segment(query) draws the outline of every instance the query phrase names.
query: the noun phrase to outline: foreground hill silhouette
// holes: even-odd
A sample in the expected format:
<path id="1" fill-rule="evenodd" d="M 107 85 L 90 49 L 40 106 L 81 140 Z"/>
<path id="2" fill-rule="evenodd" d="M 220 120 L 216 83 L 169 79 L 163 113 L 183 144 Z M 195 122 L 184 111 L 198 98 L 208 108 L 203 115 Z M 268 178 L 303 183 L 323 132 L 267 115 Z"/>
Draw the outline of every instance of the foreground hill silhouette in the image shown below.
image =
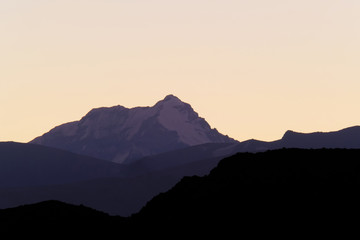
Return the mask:
<path id="1" fill-rule="evenodd" d="M 58 201 L 46 201 L 39 203 L 30 205 L 26 205 L 10 209 L 0 210 L 0 221 L 2 224 L 2 233 L 5 233 L 15 235 L 20 234 L 21 236 L 30 234 L 32 235 L 41 237 L 45 236 L 52 238 L 62 236 L 73 236 L 73 234 L 84 236 L 91 236 L 94 234 L 99 234 L 102 236 L 111 236 L 108 234 L 115 233 L 111 230 L 116 228 L 119 230 L 119 226 L 124 220 L 120 217 L 113 217 L 99 211 L 80 205 L 80 206 L 68 204 Z"/>
<path id="2" fill-rule="evenodd" d="M 143 225 L 162 226 L 173 230 L 188 229 L 201 229 L 207 231 L 225 228 L 229 231 L 234 231 L 259 233 L 259 230 L 283 233 L 288 232 L 318 230 L 335 225 L 339 227 L 345 224 L 349 227 L 353 226 L 352 217 L 359 215 L 360 187 L 360 150 L 330 149 L 307 150 L 303 149 L 283 149 L 260 153 L 241 153 L 223 160 L 219 164 L 207 177 L 186 177 L 171 190 L 156 197 L 152 200 L 137 214 L 132 217 L 135 225 Z"/>
<path id="3" fill-rule="evenodd" d="M 209 175 L 202 177 L 185 177 L 172 189 L 155 197 L 138 213 L 126 219 L 108 217 L 118 228 L 125 232 L 133 232 L 151 234 L 159 234 L 169 230 L 176 234 L 195 230 L 206 235 L 225 229 L 227 233 L 239 233 L 238 237 L 247 234 L 274 233 L 289 234 L 293 236 L 313 230 L 319 231 L 330 227 L 347 225 L 350 229 L 354 224 L 352 218 L 359 215 L 360 150 L 336 149 L 319 149 L 315 150 L 297 149 L 282 149 L 258 153 L 240 153 L 221 161 L 217 167 L 213 169 Z M 6 216 L 12 216 L 13 209 L 9 209 Z M 19 221 L 18 227 L 29 223 Z M 16 215 L 22 211 L 18 207 Z"/>

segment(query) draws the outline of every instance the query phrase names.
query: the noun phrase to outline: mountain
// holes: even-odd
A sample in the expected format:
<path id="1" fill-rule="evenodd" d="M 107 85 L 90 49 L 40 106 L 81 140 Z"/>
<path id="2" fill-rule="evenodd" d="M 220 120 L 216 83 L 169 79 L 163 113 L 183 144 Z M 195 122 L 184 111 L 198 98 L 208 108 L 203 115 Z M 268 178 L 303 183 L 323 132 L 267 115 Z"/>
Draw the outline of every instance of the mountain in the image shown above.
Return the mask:
<path id="1" fill-rule="evenodd" d="M 237 152 L 258 152 L 283 148 L 300 148 L 309 149 L 332 148 L 339 148 L 356 149 L 360 148 L 360 126 L 355 126 L 347 128 L 336 131 L 324 132 L 302 133 L 289 130 L 285 133 L 281 139 L 274 141 L 268 142 L 256 140 L 253 139 L 245 141 L 232 145 L 228 148 L 228 152 L 233 154 Z"/>
<path id="2" fill-rule="evenodd" d="M 99 178 L 110 177 L 120 177 L 128 174 L 127 168 L 118 164 L 72 153 L 57 149 L 33 144 L 26 144 L 10 142 L 2 142 L 0 145 L 0 188 L 34 186 L 45 185 L 62 184 Z M 6 198 L 9 196 L 0 196 Z"/>
<path id="3" fill-rule="evenodd" d="M 141 159 L 132 164 L 119 166 L 126 170 L 120 177 L 104 177 L 96 179 L 44 186 L 39 186 L 21 187 L 0 189 L 0 208 L 7 208 L 54 199 L 68 203 L 75 204 L 83 204 L 92 208 L 114 215 L 128 216 L 139 211 L 146 203 L 159 193 L 167 191 L 171 188 L 185 176 L 202 176 L 208 174 L 218 163 L 224 157 L 217 154 L 218 150 L 222 149 L 232 144 L 222 144 L 210 143 L 186 148 Z M 108 162 L 111 164 L 120 165 L 114 163 Z"/>
<path id="4" fill-rule="evenodd" d="M 352 230 L 358 231 L 356 219 L 360 212 L 358 205 L 360 198 L 358 190 L 360 182 L 360 149 L 281 149 L 257 153 L 239 153 L 222 160 L 208 175 L 201 177 L 185 177 L 171 189 L 154 197 L 142 210 L 128 218 L 114 217 L 80 206 L 74 206 L 54 201 L 48 201 L 32 205 L 10 209 L 0 210 L 0 218 L 6 233 L 6 225 L 12 225 L 16 229 L 31 229 L 36 232 L 40 228 L 50 229 L 55 232 L 66 233 L 80 232 L 86 235 L 99 231 L 107 233 L 129 234 L 133 237 L 144 236 L 148 237 L 163 236 L 213 236 L 217 234 L 230 237 L 245 236 L 274 236 L 288 239 L 291 236 L 301 236 L 334 235 L 337 229 L 342 236 Z M 345 225 L 346 231 L 342 229 Z"/>
<path id="5" fill-rule="evenodd" d="M 297 148 L 360 148 L 360 126 L 354 126 L 352 127 L 346 128 L 338 131 L 326 132 L 302 133 L 291 131 L 287 131 L 282 138 L 279 143 L 283 147 L 292 148 L 296 147 Z"/>
<path id="6" fill-rule="evenodd" d="M 119 163 L 130 163 L 135 160 L 147 156 L 170 151 L 196 145 L 207 143 L 234 143 L 236 141 L 219 133 L 216 129 L 212 129 L 208 123 L 195 112 L 189 104 L 183 102 L 178 98 L 172 95 L 168 95 L 162 100 L 158 102 L 152 107 L 146 107 L 126 108 L 121 106 L 93 109 L 79 121 L 67 123 L 54 128 L 47 133 L 31 141 L 31 143 L 64 149 L 79 154 L 86 155 Z"/>
<path id="7" fill-rule="evenodd" d="M 257 153 L 239 153 L 221 161 L 217 167 L 213 169 L 209 175 L 201 177 L 185 177 L 172 189 L 155 197 L 138 213 L 133 215 L 130 219 L 135 226 L 148 226 L 150 230 L 157 225 L 177 233 L 183 229 L 190 230 L 194 229 L 204 234 L 219 231 L 223 233 L 230 231 L 241 235 L 246 233 L 257 234 L 261 233 L 295 234 L 305 231 L 318 230 L 323 226 L 327 229 L 333 225 L 337 227 L 346 222 L 351 224 L 353 217 L 360 213 L 358 205 L 360 195 L 358 191 L 360 183 L 360 150 L 336 149 L 283 149 Z"/>
<path id="8" fill-rule="evenodd" d="M 218 164 L 221 159 L 239 152 L 262 152 L 267 150 L 293 147 L 304 148 L 360 148 L 360 127 L 356 126 L 337 131 L 326 133 L 298 133 L 291 131 L 287 131 L 282 139 L 271 142 L 266 142 L 255 140 L 250 140 L 239 143 L 209 143 L 185 148 L 142 158 L 132 163 L 121 165 L 105 161 L 110 164 L 110 169 L 119 169 L 110 174 L 108 170 L 100 172 L 97 179 L 92 173 L 86 178 L 77 177 L 74 169 L 74 176 L 65 182 L 63 177 L 61 181 L 46 180 L 43 172 L 49 172 L 51 176 L 55 176 L 49 164 L 45 169 L 49 168 L 49 170 L 41 170 L 42 174 L 36 173 L 31 174 L 32 168 L 27 168 L 30 172 L 20 175 L 14 170 L 0 166 L 0 186 L 12 184 L 18 186 L 17 188 L 0 189 L 0 209 L 52 199 L 55 199 L 74 204 L 85 204 L 90 207 L 115 215 L 128 216 L 140 210 L 151 198 L 160 193 L 168 190 L 185 176 L 205 176 Z M 66 159 L 57 157 L 59 150 L 29 144 L 30 146 L 48 150 L 47 159 Z M 27 161 L 38 158 L 29 151 L 25 153 Z M 25 151 L 21 148 L 11 148 L 17 154 Z M 41 180 L 35 182 L 34 176 L 43 176 Z M 27 176 L 26 180 L 17 181 L 22 175 Z M 69 166 L 72 158 L 67 157 Z M 36 186 L 39 184 L 44 185 L 45 182 L 48 186 Z M 74 164 L 78 168 L 83 164 Z M 5 159 L 0 153 L 0 159 Z M 33 187 L 27 187 L 30 182 Z M 87 161 L 87 157 L 80 157 Z M 101 167 L 104 161 L 99 162 Z M 65 151 L 60 151 L 63 155 Z M 84 166 L 88 165 L 84 162 Z"/>

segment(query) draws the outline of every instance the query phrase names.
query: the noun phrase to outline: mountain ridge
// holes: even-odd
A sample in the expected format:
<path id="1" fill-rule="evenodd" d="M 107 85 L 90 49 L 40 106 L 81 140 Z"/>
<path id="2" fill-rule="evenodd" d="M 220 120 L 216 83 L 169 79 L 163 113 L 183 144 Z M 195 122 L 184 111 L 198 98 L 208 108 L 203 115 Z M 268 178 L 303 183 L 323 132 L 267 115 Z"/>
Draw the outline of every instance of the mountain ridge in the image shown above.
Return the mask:
<path id="1" fill-rule="evenodd" d="M 253 139 L 234 144 L 233 148 L 237 150 L 234 151 L 242 152 L 258 152 L 262 151 L 278 149 L 283 148 L 305 148 L 303 149 L 312 148 L 360 148 L 360 126 L 357 125 L 334 131 L 324 132 L 319 131 L 317 132 L 304 133 L 291 130 L 287 130 L 284 134 L 282 138 L 274 141 L 264 141 Z"/>

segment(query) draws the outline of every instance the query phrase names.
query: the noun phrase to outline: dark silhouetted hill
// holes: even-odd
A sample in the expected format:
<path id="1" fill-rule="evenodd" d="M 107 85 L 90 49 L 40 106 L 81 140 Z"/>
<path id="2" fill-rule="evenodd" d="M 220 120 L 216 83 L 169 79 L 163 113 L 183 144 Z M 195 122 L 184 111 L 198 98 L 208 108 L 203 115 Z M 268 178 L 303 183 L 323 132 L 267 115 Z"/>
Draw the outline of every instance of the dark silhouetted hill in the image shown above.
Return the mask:
<path id="1" fill-rule="evenodd" d="M 120 217 L 113 217 L 82 205 L 77 206 L 57 201 L 46 201 L 30 205 L 26 205 L 8 209 L 0 210 L 1 232 L 9 237 L 28 236 L 35 237 L 33 236 L 52 238 L 76 236 L 80 235 L 84 237 L 95 236 L 94 234 L 109 237 L 117 231 L 121 231 L 124 225 L 124 219 Z"/>
<path id="2" fill-rule="evenodd" d="M 223 227 L 230 231 L 241 233 L 250 232 L 259 233 L 259 231 L 284 233 L 288 231 L 303 231 L 311 229 L 319 229 L 325 226 L 341 225 L 346 222 L 352 225 L 351 219 L 359 214 L 359 207 L 360 195 L 359 191 L 360 177 L 360 150 L 328 149 L 307 150 L 303 149 L 283 149 L 258 153 L 240 153 L 221 161 L 217 167 L 207 176 L 201 177 L 186 177 L 168 192 L 160 194 L 153 199 L 138 213 L 131 218 L 135 225 L 149 226 L 153 227 L 160 226 L 178 231 L 182 229 L 200 229 L 200 226 L 205 226 L 204 231 L 215 231 Z"/>

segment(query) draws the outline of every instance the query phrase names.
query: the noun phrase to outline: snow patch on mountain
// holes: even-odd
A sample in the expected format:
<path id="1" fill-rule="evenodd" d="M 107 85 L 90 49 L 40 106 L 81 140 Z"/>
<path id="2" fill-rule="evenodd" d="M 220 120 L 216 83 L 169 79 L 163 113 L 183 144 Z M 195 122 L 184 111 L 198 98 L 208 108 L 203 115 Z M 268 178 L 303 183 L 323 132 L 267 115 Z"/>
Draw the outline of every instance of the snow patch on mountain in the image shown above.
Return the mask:
<path id="1" fill-rule="evenodd" d="M 158 119 L 161 124 L 167 129 L 175 132 L 179 135 L 179 140 L 191 146 L 211 142 L 209 138 L 206 134 L 206 132 L 211 130 L 210 126 L 206 123 L 204 119 L 199 118 L 198 114 L 194 112 L 190 105 L 186 104 L 181 101 L 176 97 L 170 95 L 165 98 L 163 102 L 157 106 L 160 109 Z"/>

